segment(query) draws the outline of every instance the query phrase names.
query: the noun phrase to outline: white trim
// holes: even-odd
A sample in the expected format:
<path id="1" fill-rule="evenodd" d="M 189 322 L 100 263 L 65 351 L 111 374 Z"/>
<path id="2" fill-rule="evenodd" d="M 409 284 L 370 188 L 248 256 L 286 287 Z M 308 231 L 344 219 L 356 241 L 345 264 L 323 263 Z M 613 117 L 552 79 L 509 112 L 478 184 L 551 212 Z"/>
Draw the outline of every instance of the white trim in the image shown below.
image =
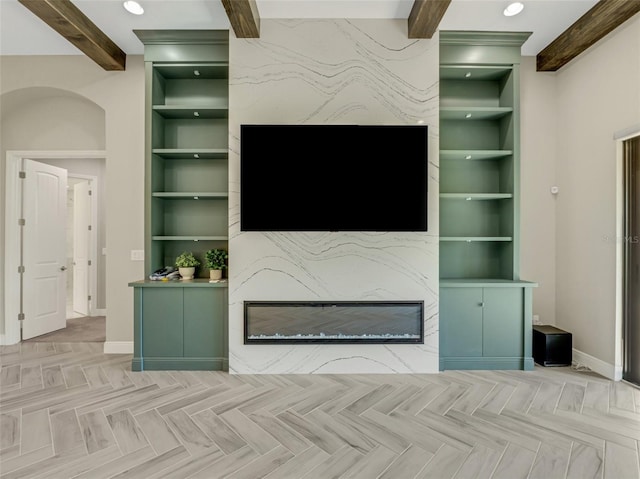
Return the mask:
<path id="1" fill-rule="evenodd" d="M 98 265 L 97 251 L 98 247 L 97 227 L 98 223 L 98 204 L 99 192 L 98 177 L 93 175 L 89 175 L 69 173 L 68 177 L 84 179 L 88 180 L 91 193 L 91 215 L 90 224 L 93 226 L 90 234 L 90 245 L 89 258 L 91 262 L 89 281 L 89 294 L 92 298 L 89 302 L 89 316 L 98 316 L 96 307 L 97 301 Z"/>
<path id="2" fill-rule="evenodd" d="M 22 151 L 6 151 L 6 183 L 5 206 L 5 253 L 4 296 L 5 328 L 3 344 L 15 344 L 21 341 L 19 317 L 20 306 L 19 302 L 20 294 L 20 276 L 18 272 L 21 251 L 20 244 L 20 229 L 17 221 L 21 218 L 22 198 L 22 189 L 18 175 L 23 159 L 54 159 L 77 158 L 106 159 L 106 152 L 102 150 Z"/>
<path id="3" fill-rule="evenodd" d="M 640 124 L 631 127 L 620 130 L 614 133 L 613 139 L 619 141 L 623 141 L 639 135 L 640 135 Z"/>
<path id="4" fill-rule="evenodd" d="M 4 310 L 5 318 L 3 344 L 7 345 L 19 343 L 21 339 L 20 324 L 18 317 L 20 310 L 20 276 L 18 269 L 20 262 L 20 232 L 18 221 L 21 217 L 22 199 L 22 190 L 18 176 L 22 163 L 22 156 L 7 151 L 6 167 L 5 222 L 5 251 L 4 255 L 5 261 L 4 284 Z"/>
<path id="5" fill-rule="evenodd" d="M 622 378 L 622 367 L 610 364 L 606 362 L 573 348 L 572 352 L 573 354 L 573 362 L 587 367 L 591 370 L 609 379 L 616 381 L 620 381 Z"/>
<path id="6" fill-rule="evenodd" d="M 624 292 L 624 241 L 615 241 L 615 266 L 616 270 L 615 281 L 615 304 L 614 327 L 614 367 L 622 372 L 624 361 Z M 616 239 L 621 239 L 624 235 L 624 156 L 623 139 L 616 141 L 616 163 L 615 167 L 616 171 L 616 203 L 615 228 Z"/>
<path id="7" fill-rule="evenodd" d="M 624 241 L 618 240 L 616 245 L 615 308 L 614 339 L 614 371 L 618 378 L 617 380 L 621 379 L 624 369 L 625 346 L 624 341 L 624 305 L 625 299 L 624 294 L 625 246 Z M 616 239 L 624 238 L 624 145 L 624 141 L 640 136 L 640 124 L 619 131 L 614 134 L 616 152 Z"/>
<path id="8" fill-rule="evenodd" d="M 102 309 L 95 308 L 97 309 L 94 310 L 95 312 L 94 316 L 106 316 L 107 314 L 107 310 L 106 308 Z"/>
<path id="9" fill-rule="evenodd" d="M 104 354 L 133 354 L 134 347 L 133 345 L 133 341 L 105 341 L 103 350 Z"/>

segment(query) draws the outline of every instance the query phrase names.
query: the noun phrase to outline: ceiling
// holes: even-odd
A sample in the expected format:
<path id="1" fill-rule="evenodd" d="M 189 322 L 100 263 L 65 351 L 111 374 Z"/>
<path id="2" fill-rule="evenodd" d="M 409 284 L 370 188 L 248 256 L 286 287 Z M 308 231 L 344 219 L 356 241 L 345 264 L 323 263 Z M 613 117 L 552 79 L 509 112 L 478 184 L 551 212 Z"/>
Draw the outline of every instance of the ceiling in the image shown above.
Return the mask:
<path id="1" fill-rule="evenodd" d="M 534 56 L 595 4 L 598 0 L 521 0 L 525 5 L 524 11 L 516 17 L 507 18 L 501 13 L 510 0 L 453 0 L 440 23 L 440 30 L 519 31 L 534 32 L 521 49 L 524 56 Z M 230 29 L 230 23 L 220 0 L 138 0 L 145 10 L 145 15 L 135 16 L 125 11 L 120 0 L 73 0 L 74 4 L 128 55 L 143 54 L 143 45 L 133 33 L 133 29 Z M 414 0 L 256 0 L 259 15 L 261 19 L 316 18 L 382 19 L 386 18 L 407 19 Z M 0 55 L 82 55 L 83 53 L 48 26 L 16 0 L 0 0 Z"/>

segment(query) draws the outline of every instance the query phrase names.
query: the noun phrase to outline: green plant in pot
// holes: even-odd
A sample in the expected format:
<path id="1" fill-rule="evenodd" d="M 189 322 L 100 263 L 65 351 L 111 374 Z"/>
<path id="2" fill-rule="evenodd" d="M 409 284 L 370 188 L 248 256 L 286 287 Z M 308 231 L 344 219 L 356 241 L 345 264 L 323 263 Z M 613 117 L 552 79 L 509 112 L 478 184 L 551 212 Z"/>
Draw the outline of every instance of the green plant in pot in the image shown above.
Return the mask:
<path id="1" fill-rule="evenodd" d="M 214 280 L 218 280 L 222 278 L 222 270 L 227 268 L 226 260 L 228 259 L 228 254 L 226 250 L 222 249 L 210 249 L 205 254 L 206 265 L 210 270 L 210 279 Z"/>
<path id="2" fill-rule="evenodd" d="M 193 279 L 195 274 L 195 268 L 200 265 L 200 261 L 194 256 L 192 252 L 186 252 L 186 251 L 177 256 L 175 264 L 179 268 L 179 272 L 182 277 L 182 279 L 187 280 Z"/>

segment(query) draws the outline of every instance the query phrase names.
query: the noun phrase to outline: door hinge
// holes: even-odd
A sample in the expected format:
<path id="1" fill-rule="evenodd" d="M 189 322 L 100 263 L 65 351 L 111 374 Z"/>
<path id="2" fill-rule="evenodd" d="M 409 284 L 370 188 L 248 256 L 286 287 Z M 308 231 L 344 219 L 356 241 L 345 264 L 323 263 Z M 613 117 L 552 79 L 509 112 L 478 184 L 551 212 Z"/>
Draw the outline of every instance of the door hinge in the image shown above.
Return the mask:
<path id="1" fill-rule="evenodd" d="M 90 231 L 92 230 L 92 226 L 90 224 L 88 227 L 89 232 Z"/>
<path id="2" fill-rule="evenodd" d="M 90 260 L 88 260 L 88 265 L 91 266 L 92 265 L 92 261 Z"/>
<path id="3" fill-rule="evenodd" d="M 18 273 L 24 273 L 25 271 L 25 267 L 23 266 L 19 266 L 18 269 Z"/>
<path id="4" fill-rule="evenodd" d="M 18 220 L 18 225 L 21 226 L 25 226 L 26 223 L 25 219 L 22 218 Z"/>
<path id="5" fill-rule="evenodd" d="M 25 179 L 26 177 L 26 172 L 24 171 L 19 171 L 19 178 L 21 179 Z"/>
<path id="6" fill-rule="evenodd" d="M 18 320 L 20 321 L 24 321 L 25 319 L 25 314 L 23 313 L 19 313 L 18 316 Z"/>
<path id="7" fill-rule="evenodd" d="M 92 297 L 90 294 L 88 297 L 89 302 L 90 300 L 91 302 Z"/>
<path id="8" fill-rule="evenodd" d="M 88 190 L 88 195 L 91 196 L 92 196 L 92 190 Z"/>

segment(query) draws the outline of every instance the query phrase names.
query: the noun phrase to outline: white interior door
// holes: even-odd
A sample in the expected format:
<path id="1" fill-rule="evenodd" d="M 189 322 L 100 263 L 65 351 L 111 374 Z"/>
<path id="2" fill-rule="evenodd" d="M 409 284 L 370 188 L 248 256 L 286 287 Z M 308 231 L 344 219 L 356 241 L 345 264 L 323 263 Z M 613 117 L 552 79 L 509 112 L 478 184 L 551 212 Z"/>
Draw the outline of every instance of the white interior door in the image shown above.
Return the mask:
<path id="1" fill-rule="evenodd" d="M 90 241 L 91 199 L 89 192 L 89 181 L 82 181 L 74 185 L 74 197 L 73 240 L 73 308 L 74 312 L 87 316 L 89 315 L 89 275 Z"/>
<path id="2" fill-rule="evenodd" d="M 24 268 L 22 291 L 22 300 L 24 317 L 22 338 L 27 339 L 66 327 L 66 208 L 67 170 L 31 160 L 24 159 L 25 178 L 23 192 L 23 215 L 25 222 L 23 229 L 23 264 Z"/>

